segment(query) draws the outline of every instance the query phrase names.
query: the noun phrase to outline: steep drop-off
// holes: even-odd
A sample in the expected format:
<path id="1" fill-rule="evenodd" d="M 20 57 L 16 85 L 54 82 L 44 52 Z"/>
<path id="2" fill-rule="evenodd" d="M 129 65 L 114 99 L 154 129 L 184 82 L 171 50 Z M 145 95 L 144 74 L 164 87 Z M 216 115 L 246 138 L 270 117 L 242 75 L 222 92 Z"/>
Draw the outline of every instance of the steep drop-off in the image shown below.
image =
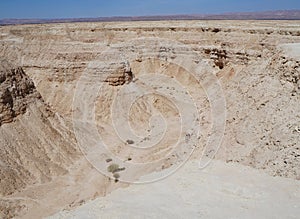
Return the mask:
<path id="1" fill-rule="evenodd" d="M 0 185 L 1 212 L 8 217 L 14 214 L 13 208 L 9 208 L 10 199 L 1 199 L 2 198 L 22 190 L 30 185 L 46 183 L 58 176 L 68 173 L 67 167 L 72 164 L 76 157 L 78 157 L 78 152 L 75 146 L 75 140 L 72 134 L 61 119 L 45 104 L 39 93 L 36 89 L 32 80 L 26 75 L 21 67 L 16 67 L 4 60 L 1 60 L 0 65 L 0 144 L 0 155 L 1 159 L 0 164 Z"/>
<path id="2" fill-rule="evenodd" d="M 194 53 L 196 58 L 189 61 L 218 78 L 226 101 L 226 126 L 224 138 L 216 157 L 224 162 L 234 162 L 261 170 L 272 176 L 288 177 L 296 180 L 300 180 L 300 83 L 300 57 L 290 55 L 284 45 L 300 42 L 300 26 L 298 21 L 172 21 L 169 22 L 137 22 L 52 24 L 11 26 L 0 27 L 0 56 L 13 63 L 1 62 L 0 85 L 0 204 L 3 214 L 16 214 L 22 209 L 21 215 L 25 217 L 49 215 L 63 208 L 71 208 L 95 197 L 105 195 L 113 189 L 124 184 L 117 183 L 103 176 L 90 165 L 79 151 L 72 124 L 73 115 L 86 107 L 95 106 L 95 117 L 99 133 L 104 134 L 103 138 L 125 162 L 152 161 L 163 153 L 167 153 L 167 147 L 177 139 L 179 127 L 176 123 L 179 113 L 174 105 L 161 96 L 152 96 L 148 98 L 141 98 L 134 104 L 128 117 L 135 132 L 141 135 L 151 133 L 151 126 L 149 120 L 153 112 L 166 116 L 166 123 L 173 121 L 161 148 L 153 149 L 153 153 L 129 154 L 128 145 L 139 143 L 129 138 L 122 141 L 115 133 L 113 124 L 109 123 L 114 96 L 124 87 L 138 90 L 143 86 L 141 78 L 152 73 L 161 73 L 170 78 L 161 80 L 161 84 L 176 80 L 183 83 L 191 94 L 205 95 L 204 91 L 180 64 L 186 60 L 180 60 L 178 65 L 167 63 L 185 53 L 187 47 Z M 209 100 L 202 98 L 200 123 L 204 137 L 209 135 L 208 131 L 211 120 Z M 164 160 L 158 165 L 143 169 L 137 176 L 169 168 L 179 160 L 174 154 L 170 159 Z M 88 105 L 73 102 L 76 91 L 84 91 L 90 89 L 95 92 L 88 95 L 82 92 L 81 101 L 97 96 L 95 103 Z M 175 86 L 156 86 L 155 89 L 166 92 L 175 98 L 179 93 Z M 206 139 L 201 137 L 192 158 L 198 159 L 202 154 Z M 186 46 L 185 48 L 160 45 L 165 40 L 178 42 Z M 91 135 L 91 130 L 83 126 L 78 129 L 83 136 Z M 99 86 L 92 83 L 101 81 L 105 83 L 100 93 L 96 93 Z M 143 51 L 156 51 L 154 59 L 150 59 Z M 110 164 L 112 158 L 107 155 L 98 158 Z M 122 52 L 132 54 L 131 59 L 121 56 Z M 147 43 L 149 38 L 155 38 L 158 44 Z M 78 84 L 82 78 L 91 84 Z M 125 171 L 118 173 L 121 181 Z M 117 51 L 108 56 L 107 50 Z M 124 104 L 125 95 L 118 100 Z M 122 115 L 122 110 L 116 111 L 116 115 Z M 187 141 L 191 134 L 184 133 Z M 87 147 L 91 146 L 93 142 L 88 140 Z M 183 100 L 178 106 L 186 106 Z M 158 80 L 153 77 L 149 84 Z M 85 116 L 89 119 L 90 113 L 86 112 Z M 61 199 L 55 194 L 62 194 Z M 183 150 L 177 154 L 187 153 Z"/>

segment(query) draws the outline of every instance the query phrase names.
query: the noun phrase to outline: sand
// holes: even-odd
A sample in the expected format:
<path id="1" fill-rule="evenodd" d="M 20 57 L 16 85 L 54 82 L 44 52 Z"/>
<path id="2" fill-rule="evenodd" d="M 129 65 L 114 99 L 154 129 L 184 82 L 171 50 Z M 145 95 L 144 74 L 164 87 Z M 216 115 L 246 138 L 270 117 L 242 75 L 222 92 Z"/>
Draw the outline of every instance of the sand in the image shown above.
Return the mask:
<path id="1" fill-rule="evenodd" d="M 158 182 L 154 183 L 139 185 L 132 185 L 126 188 L 116 190 L 105 197 L 91 201 L 71 211 L 63 211 L 47 218 L 51 219 L 90 219 L 101 218 L 105 219 L 134 218 L 213 218 L 278 218 L 286 218 L 295 219 L 299 217 L 300 211 L 300 182 L 296 180 L 273 177 L 255 169 L 237 164 L 230 164 L 219 161 L 212 162 L 206 169 L 202 170 L 198 169 L 198 161 L 194 160 L 188 162 L 185 166 L 171 176 Z"/>
<path id="2" fill-rule="evenodd" d="M 100 197 L 111 200 L 100 215 L 122 214 L 116 208 L 120 209 L 130 204 L 138 206 L 146 213 L 168 217 L 177 211 L 178 215 L 190 213 L 192 218 L 201 215 L 215 217 L 225 214 L 241 217 L 243 213 L 254 212 L 261 217 L 281 216 L 286 217 L 297 212 L 293 206 L 299 200 L 300 160 L 300 62 L 299 57 L 300 27 L 298 21 L 172 21 L 144 22 L 76 23 L 0 26 L 0 56 L 11 64 L 0 68 L 0 217 L 11 218 L 42 218 L 66 210 L 73 210 L 85 203 Z M 192 160 L 187 166 L 173 176 L 157 183 L 137 187 L 130 184 L 165 178 L 187 160 Z M 202 172 L 197 169 L 193 159 L 199 160 L 203 157 L 215 158 L 214 165 Z M 117 174 L 108 171 L 111 166 L 119 165 Z M 138 208 L 135 212 L 126 211 L 129 216 L 140 215 Z M 150 204 L 156 204 L 157 211 L 149 210 Z M 180 204 L 184 198 L 189 204 Z M 132 191 L 139 191 L 136 198 Z M 199 204 L 193 198 L 199 198 Z M 115 190 L 129 186 L 123 190 Z M 118 198 L 124 202 L 117 202 Z"/>

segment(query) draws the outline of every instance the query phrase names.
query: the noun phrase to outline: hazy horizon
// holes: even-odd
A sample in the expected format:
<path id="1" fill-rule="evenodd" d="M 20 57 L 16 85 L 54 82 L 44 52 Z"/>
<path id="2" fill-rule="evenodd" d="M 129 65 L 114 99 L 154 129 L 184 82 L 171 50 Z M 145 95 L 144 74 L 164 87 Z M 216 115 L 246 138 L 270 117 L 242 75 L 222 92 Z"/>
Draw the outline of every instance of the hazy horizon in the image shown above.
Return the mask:
<path id="1" fill-rule="evenodd" d="M 19 0 L 12 0 L 8 1 L 0 1 L 0 19 L 50 19 L 73 18 L 111 17 L 120 16 L 148 16 L 171 15 L 194 14 L 215 14 L 241 12 L 255 12 L 281 10 L 300 10 L 300 1 L 296 0 L 288 0 L 284 1 L 274 0 L 259 0 L 247 1 L 227 0 L 229 1 L 213 0 L 209 1 L 205 0 L 188 0 L 184 1 L 172 0 L 152 0 L 140 1 L 136 0 L 126 1 L 119 0 L 113 1 L 106 1 L 88 0 L 84 1 L 80 0 L 63 0 L 65 1 L 51 0 L 40 1 L 32 0 L 25 1 Z"/>

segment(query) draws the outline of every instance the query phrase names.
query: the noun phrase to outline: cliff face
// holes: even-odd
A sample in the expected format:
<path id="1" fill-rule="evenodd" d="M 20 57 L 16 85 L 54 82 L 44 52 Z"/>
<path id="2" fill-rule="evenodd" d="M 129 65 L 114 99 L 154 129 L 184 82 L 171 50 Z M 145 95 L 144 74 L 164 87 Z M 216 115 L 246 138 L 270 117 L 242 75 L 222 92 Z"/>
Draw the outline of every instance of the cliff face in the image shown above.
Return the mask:
<path id="1" fill-rule="evenodd" d="M 76 151 L 74 138 L 70 134 L 68 129 L 62 127 L 62 125 L 48 106 L 44 102 L 39 93 L 36 89 L 33 82 L 25 73 L 21 67 L 15 67 L 5 61 L 0 61 L 0 137 L 0 158 L 0 196 L 11 194 L 33 184 L 50 181 L 53 177 L 67 173 L 66 166 L 70 165 L 75 157 Z"/>
<path id="2" fill-rule="evenodd" d="M 31 103 L 36 101 L 36 100 L 41 98 L 40 94 L 36 90 L 33 81 L 26 75 L 21 67 L 15 67 L 17 68 L 11 67 L 9 63 L 5 61 L 1 61 L 0 64 L 0 121 L 0 125 L 12 122 L 14 118 L 25 113 L 27 106 Z"/>
<path id="3" fill-rule="evenodd" d="M 186 85 L 192 93 L 205 96 L 202 88 L 190 77 L 185 69 L 161 60 L 164 56 L 170 60 L 175 59 L 179 52 L 186 52 L 185 48 L 170 48 L 164 44 L 162 39 L 182 43 L 196 54 L 197 59 L 191 61 L 199 65 L 205 63 L 211 73 L 217 76 L 224 92 L 227 113 L 225 136 L 216 157 L 222 161 L 241 163 L 264 171 L 271 175 L 300 179 L 299 160 L 300 152 L 299 77 L 300 73 L 299 58 L 288 57 L 277 45 L 300 42 L 299 21 L 266 21 L 262 22 L 242 21 L 170 21 L 164 22 L 108 23 L 82 23 L 10 26 L 0 27 L 0 55 L 10 61 L 18 61 L 22 68 L 13 66 L 3 61 L 0 68 L 0 193 L 4 198 L 1 206 L 20 205 L 12 200 L 6 201 L 6 197 L 15 198 L 14 194 L 49 201 L 46 196 L 52 197 L 52 212 L 64 206 L 72 206 L 92 197 L 107 194 L 101 189 L 115 184 L 107 180 L 85 163 L 79 166 L 73 165 L 78 156 L 72 123 L 72 113 L 80 111 L 81 103 L 74 107 L 73 99 L 77 89 L 82 90 L 82 100 L 91 99 L 97 95 L 97 102 L 86 106 L 94 106 L 99 132 L 108 134 L 103 137 L 114 150 L 124 156 L 124 160 L 141 161 L 145 158 L 154 159 L 164 150 L 154 150 L 153 156 L 145 153 L 134 156 L 126 152 L 128 144 L 119 141 L 119 136 L 114 135 L 114 126 L 108 126 L 115 94 L 124 87 L 134 87 L 139 85 L 141 76 L 153 73 L 162 73 L 174 79 L 167 81 L 159 81 L 163 84 L 176 79 Z M 131 107 L 130 122 L 136 132 L 142 136 L 152 128 L 148 123 L 152 112 L 158 111 L 171 121 L 177 121 L 178 113 L 173 104 L 158 96 L 140 99 Z M 56 185 L 59 194 L 64 194 L 64 200 L 55 198 L 55 194 L 50 195 L 53 185 L 44 187 L 42 197 L 35 194 L 35 188 L 28 192 L 27 188 L 59 181 Z M 210 107 L 207 100 L 202 100 L 201 110 L 203 117 L 201 127 L 205 135 L 210 126 Z M 176 157 L 168 160 L 161 166 L 153 166 L 142 173 L 166 169 L 176 163 Z M 170 126 L 169 138 L 163 143 L 166 147 L 179 135 L 176 124 Z M 173 84 L 165 88 L 158 84 L 153 90 L 162 90 L 175 97 L 178 93 Z M 197 145 L 194 158 L 198 159 L 201 155 L 206 139 L 202 138 Z M 142 51 L 157 50 L 161 56 L 154 60 L 148 59 Z M 95 81 L 105 82 L 102 93 L 96 94 L 98 87 L 93 85 Z M 48 205 L 38 205 L 27 206 L 29 213 L 38 207 L 47 211 Z M 142 43 L 145 38 L 155 38 L 161 45 Z M 129 47 L 126 43 L 138 38 L 143 40 L 139 40 L 140 52 L 135 46 L 136 40 Z M 130 60 L 120 56 L 120 52 L 133 54 Z M 84 74 L 86 85 L 78 86 L 79 81 Z M 107 57 L 102 54 L 111 49 L 116 52 Z M 89 135 L 91 131 L 82 126 L 81 133 Z M 126 105 L 127 95 L 117 99 Z M 92 91 L 86 97 L 83 92 L 88 89 Z M 138 92 L 143 89 L 136 89 L 130 94 Z M 122 114 L 122 110 L 116 111 L 116 115 Z M 119 174 L 122 180 L 125 171 Z M 57 176 L 69 176 L 62 179 Z M 154 78 L 149 84 L 158 80 Z"/>

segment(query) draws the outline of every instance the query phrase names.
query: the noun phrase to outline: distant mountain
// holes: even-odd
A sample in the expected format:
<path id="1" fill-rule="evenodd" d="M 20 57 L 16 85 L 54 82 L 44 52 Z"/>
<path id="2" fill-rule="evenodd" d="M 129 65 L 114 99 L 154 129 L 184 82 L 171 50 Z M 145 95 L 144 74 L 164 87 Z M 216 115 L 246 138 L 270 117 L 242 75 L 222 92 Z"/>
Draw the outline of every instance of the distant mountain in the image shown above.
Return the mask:
<path id="1" fill-rule="evenodd" d="M 300 10 L 281 10 L 279 11 L 250 12 L 231 13 L 215 14 L 206 14 L 184 15 L 173 15 L 151 16 L 136 16 L 132 17 L 126 16 L 109 17 L 87 18 L 78 18 L 56 19 L 4 19 L 0 20 L 0 25 L 30 24 L 55 23 L 83 22 L 99 22 L 122 21 L 148 21 L 171 20 L 300 20 Z"/>

